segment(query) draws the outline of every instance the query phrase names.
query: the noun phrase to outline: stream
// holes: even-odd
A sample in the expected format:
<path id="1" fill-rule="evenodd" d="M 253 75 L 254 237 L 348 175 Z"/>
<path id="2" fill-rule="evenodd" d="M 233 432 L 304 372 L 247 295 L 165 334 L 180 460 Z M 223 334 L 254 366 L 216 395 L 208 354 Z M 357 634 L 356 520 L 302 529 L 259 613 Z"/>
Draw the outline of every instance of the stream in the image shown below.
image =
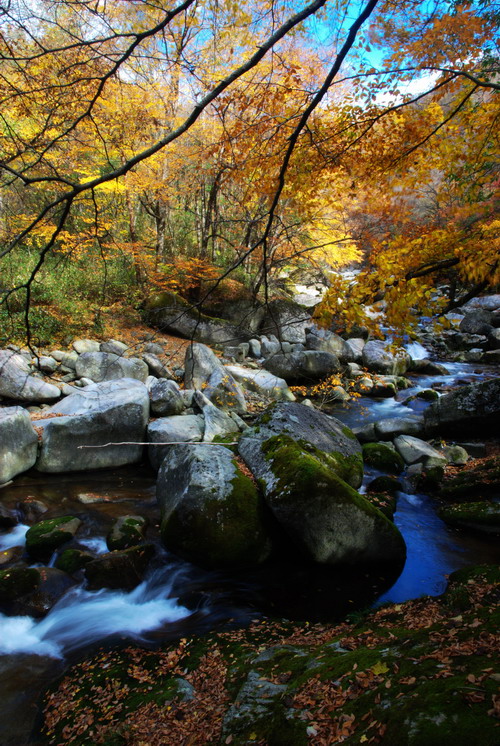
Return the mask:
<path id="1" fill-rule="evenodd" d="M 75 545 L 100 553 L 107 551 L 105 537 L 114 519 L 121 515 L 140 514 L 148 519 L 147 539 L 158 545 L 157 558 L 145 580 L 131 592 L 105 590 L 91 591 L 76 585 L 68 590 L 44 618 L 0 615 L 0 723 L 9 721 L 2 745 L 19 746 L 29 742 L 28 735 L 36 719 L 36 702 L 42 688 L 63 670 L 68 661 L 101 644 L 119 644 L 128 639 L 147 645 L 229 625 L 244 625 L 263 613 L 300 619 L 343 619 L 350 612 L 385 602 L 400 602 L 423 595 L 439 595 L 445 588 L 447 574 L 467 565 L 500 561 L 500 549 L 494 537 L 481 537 L 450 529 L 436 516 L 435 501 L 427 495 L 400 493 L 395 520 L 405 539 L 408 551 L 405 567 L 372 572 L 296 567 L 291 557 L 280 565 L 235 574 L 205 571 L 168 553 L 158 542 L 159 515 L 155 497 L 155 474 L 145 465 L 111 471 L 57 475 L 30 473 L 20 476 L 0 490 L 3 505 L 14 511 L 20 502 L 42 502 L 49 508 L 42 518 L 71 514 L 84 520 Z M 400 391 L 395 399 L 358 399 L 331 413 L 351 427 L 388 417 L 400 417 L 429 406 L 419 398 L 408 406 L 401 403 L 420 390 L 431 387 L 443 392 L 463 383 L 481 380 L 496 373 L 472 364 L 446 363 L 450 375 L 414 376 L 412 388 Z M 0 534 L 0 553 L 12 547 L 22 547 L 28 526 L 21 524 Z M 411 352 L 415 357 L 424 355 L 416 348 Z M 373 471 L 367 473 L 367 481 L 374 477 Z"/>

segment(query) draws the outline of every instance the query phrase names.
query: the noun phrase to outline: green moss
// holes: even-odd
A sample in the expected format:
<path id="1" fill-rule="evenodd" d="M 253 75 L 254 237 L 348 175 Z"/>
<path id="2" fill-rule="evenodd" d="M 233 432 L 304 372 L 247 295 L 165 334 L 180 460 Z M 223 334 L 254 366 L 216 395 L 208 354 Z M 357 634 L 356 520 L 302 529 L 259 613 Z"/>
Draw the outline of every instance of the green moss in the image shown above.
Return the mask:
<path id="1" fill-rule="evenodd" d="M 72 539 L 80 523 L 79 519 L 69 516 L 65 516 L 41 521 L 30 528 L 26 534 L 26 547 L 29 554 L 36 559 L 47 559 L 53 551 L 66 542 Z"/>
<path id="2" fill-rule="evenodd" d="M 143 540 L 146 522 L 144 518 L 140 516 L 128 516 L 117 520 L 107 538 L 107 545 L 110 550 L 123 550 L 138 545 Z"/>
<path id="3" fill-rule="evenodd" d="M 357 438 L 353 431 L 348 427 L 344 425 L 341 429 L 343 434 L 348 438 L 352 440 L 357 440 Z"/>
<path id="4" fill-rule="evenodd" d="M 230 492 L 223 497 L 206 498 L 202 507 L 198 506 L 192 507 L 182 504 L 163 520 L 161 530 L 164 543 L 173 551 L 205 566 L 216 567 L 247 565 L 262 562 L 269 554 L 270 546 L 264 519 L 264 508 L 261 496 L 254 482 L 242 472 L 235 459 L 233 459 L 234 473 Z"/>
<path id="5" fill-rule="evenodd" d="M 398 474 L 404 469 L 405 464 L 400 454 L 388 446 L 382 443 L 365 443 L 362 447 L 364 463 L 377 469 L 391 473 Z"/>
<path id="6" fill-rule="evenodd" d="M 396 477 L 388 475 L 380 475 L 374 479 L 368 484 L 367 489 L 368 492 L 380 492 L 394 494 L 402 489 L 402 485 Z"/>
<path id="7" fill-rule="evenodd" d="M 469 528 L 487 532 L 500 533 L 500 504 L 487 501 L 475 501 L 477 502 L 462 503 L 445 506 L 439 509 L 438 514 L 440 518 L 450 525 L 465 528 Z"/>
<path id="8" fill-rule="evenodd" d="M 432 389 L 425 389 L 416 393 L 416 397 L 425 401 L 434 401 L 440 398 L 438 392 Z"/>
<path id="9" fill-rule="evenodd" d="M 92 555 L 87 552 L 76 549 L 65 549 L 57 559 L 55 563 L 55 567 L 69 574 L 72 574 L 83 568 L 85 565 L 93 559 Z"/>
<path id="10" fill-rule="evenodd" d="M 500 457 L 494 457 L 480 462 L 473 468 L 469 468 L 453 478 L 446 481 L 440 489 L 439 495 L 442 499 L 455 501 L 466 498 L 471 497 L 477 500 L 482 498 L 486 498 L 497 495 L 500 491 Z"/>
<path id="11" fill-rule="evenodd" d="M 301 513 L 306 517 L 311 505 L 311 497 L 315 496 L 315 509 L 320 509 L 318 505 L 323 504 L 326 511 L 332 503 L 338 505 L 352 505 L 381 524 L 392 535 L 396 544 L 402 541 L 399 532 L 394 525 L 389 522 L 383 513 L 348 484 L 339 474 L 349 474 L 352 465 L 357 466 L 357 457 L 344 457 L 339 454 L 326 454 L 310 444 L 295 441 L 287 435 L 274 436 L 263 443 L 262 448 L 265 458 L 271 462 L 271 469 L 278 481 L 272 488 L 272 503 L 277 506 L 280 502 L 295 504 L 294 512 Z"/>

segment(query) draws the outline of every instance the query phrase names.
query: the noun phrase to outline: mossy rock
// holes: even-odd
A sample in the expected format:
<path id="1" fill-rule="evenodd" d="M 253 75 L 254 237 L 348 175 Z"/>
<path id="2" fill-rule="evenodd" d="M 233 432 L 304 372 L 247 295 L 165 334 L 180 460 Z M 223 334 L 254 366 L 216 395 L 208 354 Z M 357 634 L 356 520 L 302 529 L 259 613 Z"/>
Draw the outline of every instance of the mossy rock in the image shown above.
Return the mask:
<path id="1" fill-rule="evenodd" d="M 439 517 L 448 524 L 455 527 L 475 530 L 484 533 L 500 533 L 500 503 L 485 501 L 477 501 L 448 505 L 440 508 L 438 512 Z"/>
<path id="2" fill-rule="evenodd" d="M 49 559 L 52 553 L 63 544 L 72 539 L 75 535 L 81 523 L 80 519 L 70 516 L 65 516 L 41 521 L 30 528 L 26 534 L 26 547 L 29 554 L 34 559 L 43 561 Z"/>
<path id="3" fill-rule="evenodd" d="M 496 456 L 483 460 L 479 461 L 476 465 L 463 471 L 454 477 L 446 480 L 443 484 L 439 492 L 439 497 L 445 500 L 456 501 L 469 498 L 488 498 L 499 494 L 500 490 L 500 457 Z"/>
<path id="4" fill-rule="evenodd" d="M 180 446 L 171 451 L 163 463 L 158 476 L 157 493 L 162 513 L 161 532 L 163 542 L 168 549 L 192 561 L 207 567 L 232 567 L 259 564 L 269 556 L 271 546 L 266 523 L 262 498 L 254 481 L 241 471 L 240 467 L 230 450 L 222 446 L 193 445 L 189 447 Z"/>
<path id="5" fill-rule="evenodd" d="M 120 516 L 114 523 L 113 526 L 106 539 L 109 551 L 126 549 L 140 544 L 144 537 L 146 526 L 146 519 L 138 515 Z"/>
<path id="6" fill-rule="evenodd" d="M 432 389 L 425 389 L 416 393 L 416 398 L 420 399 L 424 401 L 434 401 L 439 399 L 439 393 Z"/>
<path id="7" fill-rule="evenodd" d="M 89 589 L 94 590 L 102 588 L 131 590 L 143 580 L 147 568 L 150 562 L 156 554 L 156 550 L 153 544 L 146 544 L 119 551 L 113 551 L 101 555 L 85 565 L 85 574 Z"/>
<path id="8" fill-rule="evenodd" d="M 272 437 L 262 444 L 262 450 L 273 477 L 267 480 L 265 499 L 278 522 L 294 543 L 309 559 L 325 564 L 352 563 L 371 561 L 402 560 L 406 552 L 404 541 L 398 529 L 382 513 L 338 475 L 338 454 L 323 454 L 310 444 L 306 447 L 286 435 Z"/>
<path id="9" fill-rule="evenodd" d="M 394 474 L 398 474 L 402 472 L 405 466 L 404 461 L 398 452 L 383 443 L 365 443 L 362 447 L 364 463 L 379 470 Z"/>
<path id="10" fill-rule="evenodd" d="M 63 571 L 71 575 L 83 568 L 87 564 L 94 559 L 93 555 L 88 552 L 77 549 L 65 549 L 59 556 L 56 561 L 54 566 L 58 569 Z"/>
<path id="11" fill-rule="evenodd" d="M 10 602 L 22 597 L 29 593 L 33 592 L 39 585 L 41 581 L 40 573 L 36 568 L 18 567 L 13 567 L 0 572 L 0 602 Z"/>
<path id="12" fill-rule="evenodd" d="M 367 486 L 367 492 L 395 494 L 397 492 L 402 490 L 402 485 L 396 477 L 389 475 L 380 475 L 371 481 Z"/>

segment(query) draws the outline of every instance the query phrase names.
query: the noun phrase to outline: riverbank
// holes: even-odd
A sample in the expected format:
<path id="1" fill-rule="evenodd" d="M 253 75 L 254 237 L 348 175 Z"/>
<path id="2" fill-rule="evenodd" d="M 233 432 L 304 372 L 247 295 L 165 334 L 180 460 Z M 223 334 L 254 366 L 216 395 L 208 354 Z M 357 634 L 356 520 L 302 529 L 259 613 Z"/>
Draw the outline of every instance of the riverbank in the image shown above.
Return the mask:
<path id="1" fill-rule="evenodd" d="M 495 746 L 498 742 L 500 709 L 498 659 L 500 651 L 498 596 L 499 569 L 481 567 L 455 572 L 446 593 L 438 598 L 425 598 L 385 607 L 361 616 L 358 622 L 335 625 L 314 625 L 262 620 L 245 629 L 212 634 L 204 638 L 187 638 L 153 651 L 131 646 L 121 651 L 103 652 L 72 667 L 44 699 L 44 725 L 37 744 L 88 744 L 165 746 L 171 744 L 258 744 L 262 746 L 329 746 L 336 743 L 411 746 L 469 746 L 480 738 L 482 746 Z"/>

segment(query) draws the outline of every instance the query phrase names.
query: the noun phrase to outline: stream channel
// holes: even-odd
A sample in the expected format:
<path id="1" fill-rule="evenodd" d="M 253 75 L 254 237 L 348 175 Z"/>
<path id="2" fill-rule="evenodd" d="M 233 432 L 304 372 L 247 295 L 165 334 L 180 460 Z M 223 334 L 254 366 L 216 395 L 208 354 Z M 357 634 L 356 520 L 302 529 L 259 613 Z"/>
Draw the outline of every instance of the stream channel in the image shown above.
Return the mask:
<path id="1" fill-rule="evenodd" d="M 495 538 L 459 532 L 446 526 L 437 516 L 435 499 L 423 494 L 400 493 L 395 520 L 408 545 L 405 567 L 371 571 L 306 568 L 290 559 L 262 570 L 233 573 L 205 571 L 166 552 L 158 543 L 159 514 L 155 497 L 155 475 L 146 464 L 112 471 L 58 475 L 27 473 L 1 489 L 2 503 L 11 510 L 22 500 L 40 500 L 50 508 L 43 518 L 72 514 L 84 520 L 78 535 L 78 545 L 97 554 L 107 551 L 105 537 L 116 516 L 142 513 L 148 520 L 148 539 L 158 544 L 158 556 L 145 581 L 131 592 L 104 590 L 89 592 L 82 586 L 73 586 L 43 618 L 0 615 L 0 743 L 4 746 L 20 746 L 31 742 L 29 734 L 36 721 L 36 703 L 42 688 L 71 662 L 101 645 L 117 645 L 131 640 L 147 645 L 232 625 L 244 625 L 263 614 L 298 619 L 336 621 L 345 618 L 348 613 L 386 602 L 399 602 L 425 595 L 442 594 L 448 573 L 471 564 L 500 562 L 500 548 Z M 412 388 L 400 391 L 395 399 L 361 398 L 330 412 L 351 427 L 385 418 L 408 415 L 410 409 L 401 403 L 422 389 L 431 388 L 444 392 L 464 383 L 478 382 L 499 372 L 472 364 L 445 363 L 450 375 L 414 376 Z M 13 529 L 0 533 L 0 551 L 23 545 L 27 525 L 20 524 Z M 418 412 L 429 405 L 417 398 L 410 406 Z M 373 470 L 366 473 L 366 482 L 378 474 Z"/>

